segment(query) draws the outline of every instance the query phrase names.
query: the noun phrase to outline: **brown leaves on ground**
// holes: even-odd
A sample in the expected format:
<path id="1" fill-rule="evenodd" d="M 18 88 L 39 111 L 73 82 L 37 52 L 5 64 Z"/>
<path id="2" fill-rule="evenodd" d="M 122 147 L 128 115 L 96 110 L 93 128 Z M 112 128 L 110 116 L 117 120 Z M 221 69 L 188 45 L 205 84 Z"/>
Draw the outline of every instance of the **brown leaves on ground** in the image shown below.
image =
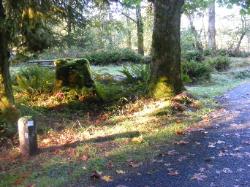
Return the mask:
<path id="1" fill-rule="evenodd" d="M 174 142 L 174 144 L 179 145 L 185 145 L 189 143 L 188 141 L 181 140 L 179 141 Z"/>
<path id="2" fill-rule="evenodd" d="M 141 162 L 136 161 L 132 160 L 129 160 L 128 163 L 129 166 L 135 168 L 137 168 L 141 166 L 142 165 L 144 164 Z"/>
<path id="3" fill-rule="evenodd" d="M 162 153 L 161 153 L 157 156 L 161 157 L 170 156 L 175 156 L 179 154 L 176 150 L 172 150 Z"/>
<path id="4" fill-rule="evenodd" d="M 24 172 L 26 173 L 22 173 L 15 182 L 14 184 L 15 186 L 20 185 L 24 182 L 26 178 L 28 178 L 31 174 L 31 172 Z"/>
<path id="5" fill-rule="evenodd" d="M 41 137 L 42 141 L 40 143 L 39 147 L 44 148 L 50 146 L 55 146 L 53 145 L 60 146 L 61 146 L 73 143 L 77 141 L 78 139 L 75 132 L 71 129 L 66 129 L 60 132 L 61 133 L 49 131 L 47 134 Z"/>
<path id="6" fill-rule="evenodd" d="M 122 170 L 116 170 L 116 173 L 119 174 L 125 174 L 126 172 Z"/>
<path id="7" fill-rule="evenodd" d="M 104 176 L 103 176 L 100 178 L 106 182 L 112 182 L 113 180 L 111 176 L 106 175 Z"/>
<path id="8" fill-rule="evenodd" d="M 207 176 L 202 173 L 195 173 L 191 178 L 191 180 L 203 181 L 203 180 L 207 178 Z"/>
<path id="9" fill-rule="evenodd" d="M 103 173 L 99 171 L 93 171 L 93 172 L 90 177 L 92 180 L 100 180 L 100 179 L 106 182 L 112 182 L 113 180 L 111 176 L 107 175 L 103 175 Z"/>
<path id="10" fill-rule="evenodd" d="M 131 142 L 136 143 L 142 143 L 144 140 L 142 135 L 138 136 L 140 137 L 135 137 L 131 139 Z"/>
<path id="11" fill-rule="evenodd" d="M 197 100 L 189 93 L 185 91 L 178 95 L 174 97 L 171 101 L 171 108 L 175 111 L 182 112 L 189 109 L 192 110 L 196 110 L 201 108 L 201 103 Z"/>
<path id="12" fill-rule="evenodd" d="M 174 133 L 176 133 L 176 135 L 183 136 L 181 135 L 185 135 L 185 131 L 183 130 L 178 130 Z"/>
<path id="13" fill-rule="evenodd" d="M 242 141 L 243 144 L 250 145 L 250 141 Z"/>
<path id="14" fill-rule="evenodd" d="M 93 172 L 90 177 L 91 179 L 95 180 L 96 179 L 100 179 L 102 175 L 102 172 L 98 171 L 93 171 Z"/>
<path id="15" fill-rule="evenodd" d="M 168 175 L 172 176 L 176 176 L 180 174 L 179 173 L 177 170 L 170 170 L 168 173 Z"/>

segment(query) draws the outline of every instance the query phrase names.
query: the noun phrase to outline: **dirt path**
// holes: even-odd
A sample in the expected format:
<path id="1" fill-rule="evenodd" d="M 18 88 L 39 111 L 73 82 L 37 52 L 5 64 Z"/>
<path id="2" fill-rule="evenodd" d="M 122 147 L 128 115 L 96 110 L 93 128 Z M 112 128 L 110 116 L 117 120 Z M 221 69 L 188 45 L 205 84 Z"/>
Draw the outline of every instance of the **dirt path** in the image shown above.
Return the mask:
<path id="1" fill-rule="evenodd" d="M 217 119 L 212 122 L 212 127 L 203 131 L 194 132 L 187 136 L 184 136 L 182 144 L 178 145 L 174 145 L 170 148 L 168 147 L 163 154 L 159 155 L 151 162 L 145 164 L 135 172 L 123 176 L 110 183 L 103 184 L 100 186 L 117 187 L 158 187 L 194 187 L 198 186 L 203 187 L 231 187 L 250 186 L 250 82 L 234 89 L 223 96 L 219 100 L 224 108 L 223 116 Z"/>

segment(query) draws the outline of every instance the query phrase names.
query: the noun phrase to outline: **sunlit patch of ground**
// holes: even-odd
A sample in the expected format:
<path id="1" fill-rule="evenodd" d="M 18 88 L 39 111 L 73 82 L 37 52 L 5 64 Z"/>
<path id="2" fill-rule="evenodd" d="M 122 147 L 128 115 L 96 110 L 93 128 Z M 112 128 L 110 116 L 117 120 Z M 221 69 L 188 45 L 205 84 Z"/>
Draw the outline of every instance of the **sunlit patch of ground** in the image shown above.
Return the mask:
<path id="1" fill-rule="evenodd" d="M 28 110 L 33 107 L 38 114 L 39 125 L 43 131 L 38 137 L 40 153 L 34 157 L 27 159 L 21 158 L 17 147 L 0 152 L 0 186 L 27 185 L 37 184 L 35 186 L 60 186 L 74 183 L 79 179 L 84 180 L 85 184 L 96 184 L 92 180 L 93 172 L 101 172 L 104 177 L 102 180 L 108 180 L 112 177 L 121 175 L 141 165 L 145 159 L 149 159 L 160 153 L 160 146 L 167 146 L 166 142 L 173 142 L 175 139 L 189 131 L 206 127 L 211 118 L 219 118 L 224 111 L 210 114 L 217 106 L 214 97 L 219 95 L 249 79 L 236 79 L 231 70 L 227 72 L 213 74 L 211 82 L 208 84 L 198 85 L 186 88 L 192 93 L 201 100 L 202 106 L 200 110 L 195 111 L 187 109 L 185 112 L 172 111 L 169 101 L 158 101 L 142 98 L 115 108 L 114 112 L 106 111 L 98 112 L 94 110 L 88 112 L 76 109 L 72 111 L 63 107 L 47 112 L 44 108 L 61 103 L 51 96 L 42 95 L 29 101 L 29 106 L 22 106 Z M 237 67 L 241 68 L 250 61 L 246 59 L 243 61 L 237 60 Z M 23 101 L 26 98 L 18 97 L 19 101 Z"/>

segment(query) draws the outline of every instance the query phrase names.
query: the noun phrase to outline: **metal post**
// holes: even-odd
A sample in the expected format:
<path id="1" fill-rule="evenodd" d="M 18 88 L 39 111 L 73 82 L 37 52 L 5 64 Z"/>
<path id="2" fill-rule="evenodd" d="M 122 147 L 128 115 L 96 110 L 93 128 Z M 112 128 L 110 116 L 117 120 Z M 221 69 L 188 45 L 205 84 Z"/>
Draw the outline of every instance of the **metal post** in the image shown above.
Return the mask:
<path id="1" fill-rule="evenodd" d="M 20 151 L 23 156 L 29 156 L 33 155 L 37 152 L 38 148 L 37 143 L 37 132 L 36 123 L 34 119 L 33 120 L 31 116 L 27 116 L 20 118 L 18 121 L 18 128 L 20 147 Z"/>

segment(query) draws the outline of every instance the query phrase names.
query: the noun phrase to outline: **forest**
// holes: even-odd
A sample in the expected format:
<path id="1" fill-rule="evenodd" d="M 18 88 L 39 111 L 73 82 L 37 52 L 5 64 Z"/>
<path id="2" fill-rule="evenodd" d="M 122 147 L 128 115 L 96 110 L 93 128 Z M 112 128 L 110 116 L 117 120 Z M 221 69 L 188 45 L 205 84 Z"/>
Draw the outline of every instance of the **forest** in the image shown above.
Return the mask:
<path id="1" fill-rule="evenodd" d="M 22 0 L 0 0 L 0 186 L 112 186 L 116 187 L 157 186 L 250 186 L 250 118 L 248 114 L 250 107 L 250 56 L 250 0 Z"/>

